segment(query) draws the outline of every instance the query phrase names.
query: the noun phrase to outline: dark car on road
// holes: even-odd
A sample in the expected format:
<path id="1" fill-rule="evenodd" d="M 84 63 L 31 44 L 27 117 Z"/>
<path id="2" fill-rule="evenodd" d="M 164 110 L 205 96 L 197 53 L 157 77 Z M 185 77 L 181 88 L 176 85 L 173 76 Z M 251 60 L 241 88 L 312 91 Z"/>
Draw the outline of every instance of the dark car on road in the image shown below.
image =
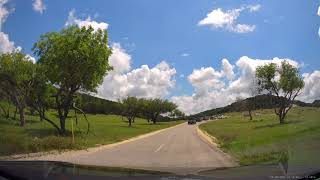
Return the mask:
<path id="1" fill-rule="evenodd" d="M 188 124 L 196 124 L 197 121 L 194 119 L 189 119 L 188 122 Z"/>

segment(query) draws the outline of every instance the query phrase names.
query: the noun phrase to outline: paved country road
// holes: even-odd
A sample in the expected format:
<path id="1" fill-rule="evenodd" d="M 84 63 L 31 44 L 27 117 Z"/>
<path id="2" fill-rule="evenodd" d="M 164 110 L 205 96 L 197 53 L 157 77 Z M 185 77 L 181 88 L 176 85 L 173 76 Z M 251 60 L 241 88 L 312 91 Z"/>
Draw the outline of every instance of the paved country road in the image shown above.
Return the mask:
<path id="1" fill-rule="evenodd" d="M 182 174 L 195 173 L 201 170 L 213 169 L 215 168 L 236 166 L 236 164 L 231 157 L 224 153 L 215 146 L 206 142 L 203 138 L 200 137 L 197 131 L 197 125 L 190 125 L 184 123 L 146 137 L 124 143 L 114 146 L 108 146 L 92 151 L 77 151 L 67 152 L 60 154 L 47 155 L 28 159 L 31 160 L 52 160 L 70 162 L 78 164 L 133 168 L 171 172 Z"/>

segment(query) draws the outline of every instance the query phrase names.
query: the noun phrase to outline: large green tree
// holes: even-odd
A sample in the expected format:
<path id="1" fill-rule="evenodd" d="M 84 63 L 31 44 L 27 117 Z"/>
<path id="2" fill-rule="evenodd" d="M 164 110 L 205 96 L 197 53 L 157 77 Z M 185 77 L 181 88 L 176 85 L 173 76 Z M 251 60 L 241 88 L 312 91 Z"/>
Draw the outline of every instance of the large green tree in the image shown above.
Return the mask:
<path id="1" fill-rule="evenodd" d="M 135 119 L 142 110 L 143 106 L 142 107 L 143 99 L 139 99 L 135 97 L 128 97 L 121 100 L 122 115 L 123 115 L 128 119 L 129 127 L 131 127 Z"/>
<path id="2" fill-rule="evenodd" d="M 173 112 L 177 107 L 174 103 L 167 101 L 169 100 L 158 99 L 160 98 L 157 98 L 153 99 L 147 99 L 145 105 L 146 103 L 144 112 L 146 117 L 152 121 L 154 125 L 158 121 L 158 117 L 162 114 L 169 113 Z"/>
<path id="3" fill-rule="evenodd" d="M 285 123 L 285 118 L 288 111 L 292 108 L 293 102 L 298 95 L 299 95 L 301 91 L 304 86 L 304 82 L 299 72 L 298 68 L 295 67 L 287 62 L 288 61 L 283 61 L 280 66 L 275 65 L 277 64 L 271 63 L 266 65 L 260 66 L 256 69 L 256 76 L 258 80 L 257 82 L 260 90 L 260 92 L 266 91 L 273 95 L 277 96 L 277 102 L 278 108 L 275 108 L 275 113 L 278 115 L 280 123 L 281 124 Z"/>
<path id="4" fill-rule="evenodd" d="M 5 93 L 8 98 L 17 108 L 19 113 L 20 119 L 20 126 L 24 126 L 25 124 L 24 110 L 26 106 L 26 99 L 29 94 L 30 87 L 32 84 L 33 77 L 35 72 L 35 67 L 31 60 L 23 53 L 19 51 L 15 51 L 15 52 L 3 54 L 0 54 L 0 85 L 1 91 Z"/>
<path id="5" fill-rule="evenodd" d="M 54 95 L 55 99 L 55 105 L 60 121 L 61 134 L 65 134 L 66 130 L 65 123 L 69 112 L 72 107 L 75 96 L 78 91 L 85 91 L 90 92 L 95 91 L 97 86 L 102 83 L 103 77 L 106 75 L 107 71 L 112 69 L 108 62 L 108 59 L 111 54 L 111 50 L 108 45 L 108 36 L 106 31 L 100 30 L 96 31 L 91 27 L 85 27 L 79 28 L 75 26 L 71 26 L 59 32 L 52 32 L 42 35 L 39 41 L 33 46 L 34 54 L 39 57 L 39 63 L 44 67 L 44 71 L 49 83 L 57 88 L 57 93 Z"/>

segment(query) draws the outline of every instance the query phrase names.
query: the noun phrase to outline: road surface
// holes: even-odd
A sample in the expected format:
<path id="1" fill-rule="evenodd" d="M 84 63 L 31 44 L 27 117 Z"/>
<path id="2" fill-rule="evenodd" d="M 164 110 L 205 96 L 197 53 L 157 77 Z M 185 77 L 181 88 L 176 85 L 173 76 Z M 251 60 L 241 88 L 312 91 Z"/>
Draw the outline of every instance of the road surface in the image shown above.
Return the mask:
<path id="1" fill-rule="evenodd" d="M 215 146 L 207 142 L 202 138 L 199 135 L 197 131 L 197 125 L 190 125 L 184 123 L 165 130 L 147 137 L 142 138 L 132 141 L 114 146 L 102 148 L 94 151 L 80 151 L 68 152 L 60 154 L 43 156 L 30 159 L 31 160 L 52 160 L 70 162 L 78 164 L 104 166 L 121 167 L 172 172 L 180 174 L 196 173 L 201 170 L 214 169 L 214 168 L 235 166 L 236 164 L 231 157 L 224 153 Z"/>

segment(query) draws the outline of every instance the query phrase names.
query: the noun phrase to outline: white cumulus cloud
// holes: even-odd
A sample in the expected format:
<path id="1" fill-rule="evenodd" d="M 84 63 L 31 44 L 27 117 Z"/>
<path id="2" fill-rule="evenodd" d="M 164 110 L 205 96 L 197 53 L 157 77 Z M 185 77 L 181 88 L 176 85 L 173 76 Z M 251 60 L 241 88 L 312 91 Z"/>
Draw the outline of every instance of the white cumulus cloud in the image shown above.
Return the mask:
<path id="1" fill-rule="evenodd" d="M 318 70 L 315 71 L 311 73 L 305 73 L 303 74 L 303 78 L 305 85 L 303 90 L 302 91 L 301 95 L 296 98 L 298 99 L 307 102 L 312 102 L 317 99 L 320 99 L 320 71 Z"/>
<path id="2" fill-rule="evenodd" d="M 95 31 L 99 30 L 97 29 L 105 30 L 109 27 L 108 23 L 103 22 L 99 22 L 92 20 L 93 19 L 89 16 L 84 20 L 80 19 L 75 16 L 75 11 L 74 9 L 70 11 L 69 14 L 67 21 L 65 24 L 67 26 L 73 25 L 77 25 L 79 27 L 87 27 L 91 26 L 94 30 Z"/>
<path id="3" fill-rule="evenodd" d="M 14 42 L 10 41 L 9 38 L 8 34 L 3 33 L 5 32 L 0 32 L 0 53 L 4 53 L 13 52 L 11 51 L 15 50 Z"/>
<path id="4" fill-rule="evenodd" d="M 224 58 L 222 61 L 223 72 L 226 76 L 228 80 L 232 80 L 234 78 L 234 74 L 235 75 L 233 70 L 234 66 L 230 64 L 228 60 Z"/>
<path id="5" fill-rule="evenodd" d="M 209 26 L 215 29 L 225 29 L 232 32 L 241 33 L 246 33 L 254 31 L 256 27 L 255 25 L 243 24 L 238 23 L 237 21 L 242 11 L 246 10 L 250 12 L 255 12 L 259 10 L 261 6 L 262 5 L 247 5 L 249 6 L 244 6 L 240 8 L 228 10 L 224 11 L 220 8 L 215 9 L 208 13 L 206 17 L 198 22 L 198 25 L 203 26 Z"/>
<path id="6" fill-rule="evenodd" d="M 110 72 L 107 76 L 105 76 L 103 84 L 99 87 L 98 92 L 99 95 L 106 98 L 111 100 L 115 100 L 120 99 L 124 97 L 129 96 L 152 98 L 158 97 L 162 98 L 169 94 L 169 89 L 174 87 L 175 83 L 174 77 L 176 73 L 175 69 L 170 67 L 165 61 L 163 61 L 151 69 L 148 65 L 142 65 L 141 67 L 125 73 Z"/>
<path id="7" fill-rule="evenodd" d="M 43 1 L 44 0 L 33 0 L 33 4 L 31 5 L 33 5 L 33 9 L 37 12 L 39 12 L 41 14 L 46 10 L 46 6 Z"/>
<path id="8" fill-rule="evenodd" d="M 119 43 L 115 43 L 112 45 L 113 53 L 110 58 L 110 64 L 115 68 L 105 76 L 102 85 L 98 89 L 98 96 L 106 98 L 112 100 L 117 100 L 129 96 L 153 98 L 157 97 L 162 98 L 169 94 L 169 90 L 175 86 L 175 79 L 174 79 L 176 72 L 175 68 L 170 67 L 169 64 L 164 61 L 161 62 L 152 68 L 147 65 L 143 65 L 140 67 L 135 69 L 131 69 L 130 64 L 132 63 L 131 56 L 123 49 Z"/>
<path id="9" fill-rule="evenodd" d="M 171 101 L 177 104 L 180 109 L 186 113 L 191 114 L 200 112 L 206 110 L 224 106 L 234 102 L 238 97 L 245 98 L 252 96 L 251 90 L 255 76 L 256 67 L 269 63 L 273 63 L 280 65 L 282 61 L 286 60 L 289 63 L 296 67 L 299 67 L 299 63 L 294 60 L 283 58 L 275 58 L 267 60 L 259 59 L 254 59 L 244 56 L 239 58 L 235 65 L 230 64 L 227 59 L 221 59 L 222 67 L 220 71 L 216 70 L 211 67 L 196 69 L 188 76 L 190 84 L 194 87 L 194 91 L 191 95 L 177 96 L 172 96 Z M 310 85 L 312 93 L 306 93 L 306 96 L 311 99 L 320 98 L 320 94 L 315 91 L 318 88 Z M 305 74 L 304 77 L 306 83 L 306 79 L 312 79 L 312 83 L 318 76 L 315 74 Z M 233 71 L 236 70 L 236 73 Z"/>
<path id="10" fill-rule="evenodd" d="M 131 56 L 121 47 L 120 43 L 113 43 L 112 46 L 112 54 L 109 59 L 109 62 L 115 72 L 120 72 L 118 73 L 126 72 L 130 70 L 131 58 Z"/>
<path id="11" fill-rule="evenodd" d="M 12 11 L 13 13 L 13 9 L 10 10 L 6 7 L 4 6 L 10 1 L 6 0 L 0 0 L 0 53 L 6 53 L 11 52 L 16 49 L 15 46 L 14 42 L 10 40 L 9 35 L 2 31 L 2 26 L 5 22 L 8 16 Z"/>

